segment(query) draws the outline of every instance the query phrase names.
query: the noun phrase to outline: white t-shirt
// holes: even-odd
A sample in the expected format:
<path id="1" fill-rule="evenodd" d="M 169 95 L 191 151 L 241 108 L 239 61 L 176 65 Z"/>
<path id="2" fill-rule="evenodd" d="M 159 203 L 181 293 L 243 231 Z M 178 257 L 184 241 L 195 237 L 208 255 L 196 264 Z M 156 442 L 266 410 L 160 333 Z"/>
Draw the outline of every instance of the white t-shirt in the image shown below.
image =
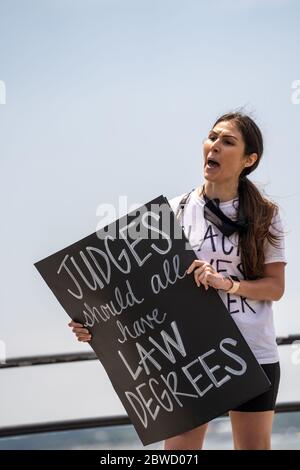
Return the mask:
<path id="1" fill-rule="evenodd" d="M 219 272 L 225 276 L 229 275 L 236 276 L 239 280 L 244 279 L 238 245 L 238 236 L 237 232 L 228 237 L 222 234 L 217 227 L 204 218 L 203 214 L 204 200 L 200 197 L 197 188 L 191 194 L 179 221 L 194 251 L 197 258 L 208 262 Z M 259 363 L 264 364 L 277 362 L 279 359 L 273 319 L 272 301 L 253 300 L 234 294 L 229 294 L 221 289 L 217 291 L 225 305 L 247 342 Z M 286 262 L 283 229 L 279 211 L 271 221 L 270 232 L 280 235 L 280 247 L 276 248 L 265 240 L 265 264 L 275 262 Z M 220 209 L 232 220 L 236 219 L 237 214 L 238 198 L 220 203 Z M 169 202 L 174 212 L 176 212 L 185 193 L 170 200 Z"/>

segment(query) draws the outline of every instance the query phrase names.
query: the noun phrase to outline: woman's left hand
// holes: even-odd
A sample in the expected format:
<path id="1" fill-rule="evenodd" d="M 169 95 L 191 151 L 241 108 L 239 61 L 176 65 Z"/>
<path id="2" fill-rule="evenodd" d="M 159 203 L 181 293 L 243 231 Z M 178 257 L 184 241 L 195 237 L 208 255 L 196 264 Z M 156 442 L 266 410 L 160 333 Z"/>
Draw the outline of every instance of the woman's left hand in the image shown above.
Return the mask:
<path id="1" fill-rule="evenodd" d="M 194 272 L 195 281 L 198 287 L 203 284 L 206 290 L 211 286 L 217 289 L 221 289 L 228 290 L 227 281 L 223 276 L 214 269 L 212 265 L 205 261 L 200 260 L 196 259 L 198 260 L 194 260 L 187 270 L 187 274 Z"/>

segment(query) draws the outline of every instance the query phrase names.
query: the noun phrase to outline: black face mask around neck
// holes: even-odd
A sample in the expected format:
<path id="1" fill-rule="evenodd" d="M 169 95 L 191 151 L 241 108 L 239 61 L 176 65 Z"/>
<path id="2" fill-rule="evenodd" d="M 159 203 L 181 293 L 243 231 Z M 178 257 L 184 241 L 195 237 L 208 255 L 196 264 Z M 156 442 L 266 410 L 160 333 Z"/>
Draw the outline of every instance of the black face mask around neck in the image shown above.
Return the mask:
<path id="1" fill-rule="evenodd" d="M 203 187 L 202 194 L 205 201 L 204 208 L 204 218 L 214 224 L 224 235 L 228 237 L 235 232 L 240 232 L 238 233 L 246 232 L 248 227 L 248 222 L 246 218 L 243 213 L 239 209 L 239 216 L 237 221 L 233 221 L 225 215 L 219 207 L 220 199 L 216 198 L 214 199 L 210 199 L 207 197 Z"/>

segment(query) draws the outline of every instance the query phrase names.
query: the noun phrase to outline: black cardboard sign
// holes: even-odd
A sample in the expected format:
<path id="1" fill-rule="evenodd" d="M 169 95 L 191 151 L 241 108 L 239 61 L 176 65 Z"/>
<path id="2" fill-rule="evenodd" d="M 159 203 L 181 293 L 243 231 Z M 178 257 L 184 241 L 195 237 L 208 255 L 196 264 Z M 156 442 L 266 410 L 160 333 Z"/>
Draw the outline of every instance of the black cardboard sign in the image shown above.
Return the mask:
<path id="1" fill-rule="evenodd" d="M 183 232 L 166 198 L 160 196 L 139 209 L 119 219 L 114 223 L 35 264 L 41 275 L 71 318 L 87 325 L 92 334 L 91 346 L 104 367 L 142 442 L 146 445 L 184 432 L 203 424 L 267 390 L 270 384 L 215 289 L 196 286 L 193 275 L 187 275 L 186 270 L 196 256 L 184 237 Z"/>

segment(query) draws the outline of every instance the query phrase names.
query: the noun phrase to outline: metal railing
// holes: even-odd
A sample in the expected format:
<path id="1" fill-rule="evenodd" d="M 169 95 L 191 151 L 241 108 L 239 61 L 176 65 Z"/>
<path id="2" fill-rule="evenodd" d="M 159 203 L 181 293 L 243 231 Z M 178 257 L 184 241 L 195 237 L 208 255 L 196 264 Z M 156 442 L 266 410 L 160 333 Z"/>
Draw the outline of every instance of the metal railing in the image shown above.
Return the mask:
<path id="1" fill-rule="evenodd" d="M 77 353 L 68 353 L 48 355 L 33 356 L 29 356 L 10 358 L 6 360 L 6 362 L 0 364 L 0 368 L 26 367 L 27 366 L 44 365 L 64 363 L 77 362 L 83 361 L 94 360 L 98 359 L 94 352 L 79 352 Z M 277 344 L 281 346 L 284 345 L 289 345 L 297 341 L 300 341 L 300 334 L 294 334 L 296 335 L 281 336 L 276 338 Z"/>
<path id="2" fill-rule="evenodd" d="M 84 429 L 99 427 L 104 427 L 126 425 L 132 424 L 128 416 L 124 415 L 122 416 L 101 417 L 59 421 L 40 423 L 34 423 L 23 425 L 19 425 L 4 427 L 0 428 L 0 438 L 24 435 Z M 33 356 L 10 358 L 4 363 L 0 364 L 0 369 L 41 365 L 57 364 L 74 362 L 78 362 L 98 359 L 94 352 L 81 352 L 77 353 L 69 353 L 49 355 Z M 291 412 L 300 412 L 300 401 L 294 402 L 276 404 L 276 413 Z M 296 341 L 300 341 L 300 334 L 277 337 L 277 344 L 281 346 L 284 345 L 291 345 Z"/>
<path id="3" fill-rule="evenodd" d="M 24 435 L 44 433 L 85 429 L 100 427 L 106 427 L 126 425 L 132 425 L 132 424 L 128 416 L 124 415 L 120 416 L 102 417 L 69 420 L 30 424 L 22 425 L 18 425 L 0 428 L 0 438 Z M 300 401 L 297 402 L 281 403 L 276 406 L 276 413 L 296 412 L 300 412 Z M 222 416 L 228 416 L 228 412 Z"/>

